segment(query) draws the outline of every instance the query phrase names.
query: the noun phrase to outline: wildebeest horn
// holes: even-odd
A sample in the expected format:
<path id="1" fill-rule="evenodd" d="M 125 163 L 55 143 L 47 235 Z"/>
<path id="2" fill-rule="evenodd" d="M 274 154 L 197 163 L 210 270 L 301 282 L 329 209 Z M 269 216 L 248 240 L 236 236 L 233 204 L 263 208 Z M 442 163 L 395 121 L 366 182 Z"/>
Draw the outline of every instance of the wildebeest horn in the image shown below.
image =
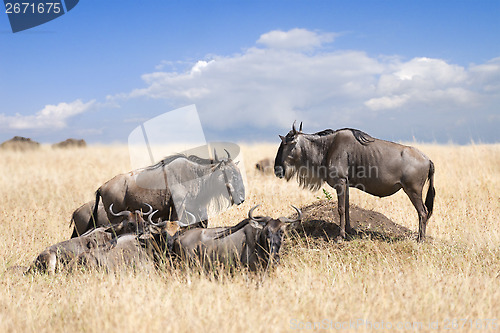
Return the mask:
<path id="1" fill-rule="evenodd" d="M 153 211 L 153 207 L 147 203 L 144 203 L 144 205 L 148 206 L 150 210 L 147 212 L 143 212 L 142 215 L 145 216 L 146 216 L 152 213 Z"/>
<path id="2" fill-rule="evenodd" d="M 301 121 L 299 128 L 299 132 L 302 132 L 302 123 Z"/>
<path id="3" fill-rule="evenodd" d="M 267 221 L 267 219 L 266 217 L 254 218 L 253 215 L 253 211 L 261 204 L 258 204 L 249 210 L 248 215 L 249 219 L 253 220 L 257 222 L 263 222 Z"/>
<path id="4" fill-rule="evenodd" d="M 215 147 L 214 150 L 214 158 L 215 162 L 219 162 L 218 156 L 217 155 Z"/>
<path id="5" fill-rule="evenodd" d="M 295 125 L 296 121 L 296 119 L 292 125 L 292 130 L 295 134 L 297 132 L 296 129 Z"/>
<path id="6" fill-rule="evenodd" d="M 125 211 L 127 210 L 118 213 L 114 213 L 112 207 L 113 207 L 113 203 L 112 203 L 109 208 L 111 214 L 116 217 L 121 216 L 128 216 L 131 212 L 129 211 Z"/>
<path id="7" fill-rule="evenodd" d="M 187 211 L 186 210 L 186 214 L 189 215 L 190 218 L 189 225 L 194 224 L 196 222 L 196 218 L 195 215 Z"/>
<path id="8" fill-rule="evenodd" d="M 302 214 L 301 210 L 293 205 L 290 205 L 297 211 L 298 215 L 298 218 L 293 220 L 292 219 L 284 218 L 280 218 L 281 221 L 285 223 L 293 223 L 298 222 L 302 220 Z"/>
<path id="9" fill-rule="evenodd" d="M 152 219 L 154 214 L 158 212 L 158 210 L 155 210 L 155 211 L 151 213 L 148 217 L 148 222 L 152 225 L 159 227 L 163 226 L 161 222 L 159 223 L 154 223 Z"/>
<path id="10" fill-rule="evenodd" d="M 230 161 L 231 157 L 229 151 L 226 149 L 224 149 L 227 154 L 228 161 L 229 159 Z"/>

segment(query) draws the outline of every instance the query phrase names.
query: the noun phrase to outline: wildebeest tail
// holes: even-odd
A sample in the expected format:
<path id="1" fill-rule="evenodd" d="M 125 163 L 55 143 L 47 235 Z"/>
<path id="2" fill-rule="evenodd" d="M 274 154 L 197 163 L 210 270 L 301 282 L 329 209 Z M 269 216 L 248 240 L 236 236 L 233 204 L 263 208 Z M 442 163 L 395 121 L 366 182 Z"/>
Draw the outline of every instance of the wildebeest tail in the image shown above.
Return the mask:
<path id="1" fill-rule="evenodd" d="M 434 175 L 435 169 L 434 165 L 432 161 L 430 161 L 429 173 L 428 174 L 429 186 L 426 197 L 425 201 L 425 205 L 427 209 L 427 218 L 430 218 L 432 214 L 433 210 L 434 200 L 436 192 L 434 186 Z"/>
<path id="2" fill-rule="evenodd" d="M 96 197 L 93 211 L 88 223 L 86 231 L 87 231 L 93 228 L 96 228 L 96 223 L 98 216 L 98 211 L 99 201 L 101 197 L 100 189 L 99 188 L 96 192 Z"/>

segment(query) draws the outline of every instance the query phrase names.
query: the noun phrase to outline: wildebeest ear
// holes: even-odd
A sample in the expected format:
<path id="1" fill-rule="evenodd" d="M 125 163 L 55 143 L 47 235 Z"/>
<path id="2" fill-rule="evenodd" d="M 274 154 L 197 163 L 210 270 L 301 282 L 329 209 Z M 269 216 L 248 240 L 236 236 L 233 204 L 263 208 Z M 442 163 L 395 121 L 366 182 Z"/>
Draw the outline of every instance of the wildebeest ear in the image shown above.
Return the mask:
<path id="1" fill-rule="evenodd" d="M 282 141 L 282 143 L 286 143 L 286 138 L 284 136 L 280 135 L 279 136 Z"/>
<path id="2" fill-rule="evenodd" d="M 256 221 L 252 220 L 251 219 L 249 223 L 255 228 L 259 229 L 263 229 L 263 226 L 259 223 Z"/>

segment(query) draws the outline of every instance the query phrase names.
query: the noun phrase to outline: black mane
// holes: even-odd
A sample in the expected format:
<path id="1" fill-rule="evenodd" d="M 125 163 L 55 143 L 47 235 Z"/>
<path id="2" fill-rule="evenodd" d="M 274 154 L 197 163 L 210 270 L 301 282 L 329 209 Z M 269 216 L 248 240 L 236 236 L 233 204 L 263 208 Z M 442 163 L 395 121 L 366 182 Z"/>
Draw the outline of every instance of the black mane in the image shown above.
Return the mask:
<path id="1" fill-rule="evenodd" d="M 319 136 L 324 136 L 336 133 L 342 131 L 347 130 L 351 131 L 353 135 L 358 142 L 363 145 L 366 145 L 374 141 L 374 138 L 372 137 L 368 134 L 360 130 L 351 128 L 343 128 L 338 130 L 326 129 L 324 130 L 313 134 Z"/>
<path id="2" fill-rule="evenodd" d="M 184 154 L 175 154 L 166 157 L 157 163 L 147 167 L 149 170 L 158 168 L 159 167 L 165 165 L 167 165 L 180 158 L 183 158 L 188 160 L 189 161 L 202 165 L 212 165 L 217 163 L 212 159 L 201 158 L 201 157 L 194 155 L 190 155 L 188 156 Z"/>
<path id="3" fill-rule="evenodd" d="M 313 133 L 315 134 L 313 135 L 324 136 L 335 133 L 335 131 L 331 129 L 327 129 L 320 131 L 316 133 Z"/>

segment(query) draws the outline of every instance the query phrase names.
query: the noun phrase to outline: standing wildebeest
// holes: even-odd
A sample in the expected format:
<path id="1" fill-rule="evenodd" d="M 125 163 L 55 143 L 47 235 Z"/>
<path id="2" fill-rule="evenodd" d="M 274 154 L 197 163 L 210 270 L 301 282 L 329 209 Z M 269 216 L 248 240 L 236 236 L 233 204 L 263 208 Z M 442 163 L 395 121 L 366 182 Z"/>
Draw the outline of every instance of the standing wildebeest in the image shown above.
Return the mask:
<path id="1" fill-rule="evenodd" d="M 427 222 L 432 213 L 435 194 L 433 177 L 434 173 L 434 164 L 428 157 L 415 148 L 374 138 L 363 132 L 355 129 L 326 130 L 313 134 L 302 133 L 302 122 L 298 132 L 293 124 L 291 131 L 284 137 L 280 135 L 281 141 L 275 160 L 275 175 L 280 178 L 284 177 L 289 181 L 295 174 L 300 185 L 311 190 L 317 190 L 326 182 L 336 190 L 338 199 L 338 210 L 340 217 L 340 236 L 345 239 L 345 232 L 352 233 L 349 218 L 349 187 L 355 187 L 375 196 L 384 197 L 395 193 L 402 188 L 408 196 L 419 214 L 419 228 L 418 241 L 424 241 Z M 429 186 L 424 206 L 422 198 L 423 186 L 429 179 Z"/>
<path id="2" fill-rule="evenodd" d="M 142 203 L 147 202 L 158 212 L 157 216 L 164 220 L 187 221 L 185 210 L 195 213 L 203 223 L 207 218 L 207 206 L 211 204 L 219 206 L 228 201 L 232 204 L 240 205 L 245 200 L 245 191 L 241 173 L 227 151 L 227 160 L 218 160 L 203 159 L 193 155 L 187 156 L 180 154 L 170 156 L 154 165 L 116 176 L 100 187 L 96 192 L 93 216 L 97 216 L 97 208 L 101 196 L 105 207 L 114 204 L 117 209 L 124 210 L 135 210 L 140 209 Z M 107 210 L 108 217 L 112 224 L 117 219 Z M 92 224 L 92 218 L 89 223 L 90 228 Z"/>
<path id="3" fill-rule="evenodd" d="M 198 262 L 205 268 L 211 267 L 216 262 L 229 266 L 236 264 L 241 264 L 253 271 L 266 266 L 273 262 L 278 263 L 281 244 L 287 224 L 300 221 L 302 217 L 301 211 L 297 207 L 292 206 L 298 213 L 298 219 L 292 220 L 282 217 L 275 219 L 268 217 L 253 217 L 253 212 L 258 205 L 249 210 L 248 218 L 232 227 L 223 227 L 203 229 L 199 228 L 187 230 L 174 240 L 173 252 L 181 258 L 191 263 Z"/>

